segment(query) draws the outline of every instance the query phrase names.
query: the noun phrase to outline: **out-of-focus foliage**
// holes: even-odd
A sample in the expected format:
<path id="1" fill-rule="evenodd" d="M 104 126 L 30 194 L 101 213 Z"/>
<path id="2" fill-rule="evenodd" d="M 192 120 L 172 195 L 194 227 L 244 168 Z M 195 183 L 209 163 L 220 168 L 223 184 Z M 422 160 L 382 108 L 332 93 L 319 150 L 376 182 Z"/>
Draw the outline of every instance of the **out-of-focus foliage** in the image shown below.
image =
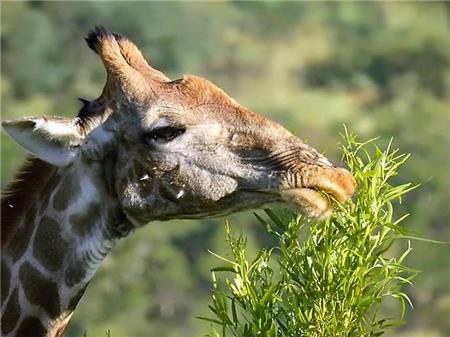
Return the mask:
<path id="1" fill-rule="evenodd" d="M 86 47 L 82 37 L 97 23 L 133 38 L 155 67 L 162 69 L 173 79 L 190 72 L 211 79 L 244 105 L 285 125 L 296 134 L 337 161 L 337 135 L 343 122 L 362 137 L 381 136 L 381 142 L 395 136 L 396 146 L 413 154 L 409 164 L 401 173 L 398 183 L 405 181 L 421 182 L 423 186 L 406 197 L 404 211 L 412 214 L 407 223 L 424 236 L 450 241 L 450 101 L 450 36 L 448 3 L 357 3 L 235 2 L 210 3 L 158 2 L 2 2 L 1 19 L 2 74 L 1 103 L 2 118 L 14 118 L 29 115 L 59 115 L 74 116 L 79 108 L 76 97 L 96 98 L 105 82 L 104 70 L 98 58 Z M 153 223 L 135 233 L 115 248 L 91 283 L 70 326 L 68 336 L 102 336 L 108 328 L 113 336 L 198 336 L 209 330 L 209 326 L 193 317 L 205 315 L 210 291 L 209 270 L 214 260 L 205 251 L 225 252 L 221 220 Z M 412 288 L 405 288 L 416 308 L 408 313 L 408 324 L 395 335 L 414 337 L 444 337 L 450 328 L 450 247 L 417 242 L 406 264 L 423 271 Z M 262 233 L 252 216 L 245 213 L 229 219 L 233 227 L 241 226 L 249 240 L 248 248 L 270 245 L 270 238 Z M 24 156 L 18 148 L 2 133 L 2 184 L 6 183 Z"/>

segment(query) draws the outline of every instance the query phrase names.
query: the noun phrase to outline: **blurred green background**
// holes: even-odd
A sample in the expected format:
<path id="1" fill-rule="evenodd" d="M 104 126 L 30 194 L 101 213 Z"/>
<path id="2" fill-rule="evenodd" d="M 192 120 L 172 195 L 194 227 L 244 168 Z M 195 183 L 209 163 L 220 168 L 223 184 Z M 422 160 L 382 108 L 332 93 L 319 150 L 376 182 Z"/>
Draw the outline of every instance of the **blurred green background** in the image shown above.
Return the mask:
<path id="1" fill-rule="evenodd" d="M 404 223 L 424 237 L 450 241 L 450 3 L 413 3 L 409 2 L 351 3 L 237 2 L 208 3 L 156 2 L 2 2 L 1 31 L 2 56 L 1 99 L 2 118 L 14 118 L 29 115 L 57 115 L 74 116 L 79 109 L 78 96 L 91 99 L 99 95 L 106 78 L 100 60 L 84 45 L 83 36 L 96 24 L 102 24 L 133 39 L 154 66 L 164 71 L 174 80 L 184 73 L 197 74 L 213 81 L 244 105 L 283 124 L 303 139 L 339 163 L 337 145 L 343 122 L 363 138 L 381 136 L 380 143 L 386 143 L 392 135 L 401 151 L 412 153 L 412 158 L 398 177 L 398 182 L 418 182 L 423 185 L 402 202 L 402 210 L 412 214 Z M 86 292 L 70 325 L 68 336 L 103 336 L 109 328 L 112 337 L 128 336 L 197 337 L 210 330 L 210 325 L 193 317 L 206 314 L 210 293 L 210 268 L 217 262 L 206 250 L 224 253 L 223 220 L 154 222 L 119 244 L 105 261 Z M 408 261 L 409 266 L 421 270 L 413 288 L 406 289 L 416 307 L 407 313 L 407 324 L 396 331 L 395 336 L 422 337 L 450 336 L 450 246 L 413 242 L 413 252 Z M 228 217 L 232 226 L 247 235 L 254 250 L 268 243 L 251 212 Z M 24 156 L 23 151 L 2 133 L 1 170 L 2 186 L 8 181 Z"/>

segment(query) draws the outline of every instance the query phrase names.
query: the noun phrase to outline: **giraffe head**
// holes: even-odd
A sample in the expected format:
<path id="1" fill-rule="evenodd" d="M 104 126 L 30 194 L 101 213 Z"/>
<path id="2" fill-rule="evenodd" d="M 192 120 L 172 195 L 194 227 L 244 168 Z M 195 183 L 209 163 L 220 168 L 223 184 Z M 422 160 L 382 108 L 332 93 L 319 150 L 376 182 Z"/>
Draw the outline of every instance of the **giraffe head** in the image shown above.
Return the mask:
<path id="1" fill-rule="evenodd" d="M 355 190 L 355 180 L 347 170 L 336 167 L 313 148 L 305 144 L 281 126 L 241 106 L 211 82 L 195 76 L 187 76 L 173 81 L 149 65 L 135 45 L 127 39 L 98 27 L 87 36 L 87 43 L 100 57 L 106 69 L 107 81 L 101 96 L 92 101 L 82 100 L 84 105 L 75 119 L 40 117 L 2 123 L 5 130 L 20 144 L 38 158 L 59 167 L 84 163 L 100 163 L 108 173 L 110 188 L 127 216 L 137 227 L 153 220 L 164 220 L 178 218 L 196 218 L 222 215 L 245 209 L 257 208 L 273 203 L 283 202 L 296 207 L 311 217 L 322 218 L 330 215 L 332 207 L 321 191 L 327 192 L 340 202 L 346 201 Z"/>

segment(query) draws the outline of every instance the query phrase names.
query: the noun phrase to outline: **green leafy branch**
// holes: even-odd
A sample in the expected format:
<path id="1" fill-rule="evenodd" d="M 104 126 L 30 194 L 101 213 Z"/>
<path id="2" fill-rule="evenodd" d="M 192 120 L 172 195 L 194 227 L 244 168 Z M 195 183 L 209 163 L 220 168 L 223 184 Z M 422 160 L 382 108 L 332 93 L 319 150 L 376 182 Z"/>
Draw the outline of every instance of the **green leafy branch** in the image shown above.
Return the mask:
<path id="1" fill-rule="evenodd" d="M 412 305 L 407 295 L 401 289 L 410 282 L 417 272 L 403 264 L 411 248 L 405 229 L 400 224 L 408 215 L 395 216 L 394 202 L 400 202 L 405 194 L 417 187 L 411 184 L 393 185 L 392 179 L 409 157 L 392 148 L 392 140 L 384 151 L 372 140 L 362 143 L 345 129 L 342 148 L 343 159 L 357 180 L 358 190 L 352 200 L 343 205 L 336 202 L 336 210 L 331 218 L 323 222 L 311 223 L 302 216 L 286 212 L 278 214 L 266 209 L 267 220 L 255 213 L 258 220 L 269 234 L 277 238 L 277 244 L 269 249 L 263 249 L 251 260 L 247 256 L 245 235 L 232 235 L 229 225 L 225 225 L 226 239 L 232 255 L 230 259 L 213 254 L 226 264 L 212 269 L 213 285 L 212 302 L 209 307 L 213 317 L 199 317 L 220 326 L 220 330 L 214 330 L 207 336 L 264 337 L 312 337 L 339 336 L 346 337 L 379 336 L 388 328 L 402 324 L 407 304 Z M 393 298 L 400 303 L 401 310 L 397 318 L 385 317 L 380 313 L 380 306 L 386 298 Z M 400 240 L 407 245 L 392 246 Z"/>

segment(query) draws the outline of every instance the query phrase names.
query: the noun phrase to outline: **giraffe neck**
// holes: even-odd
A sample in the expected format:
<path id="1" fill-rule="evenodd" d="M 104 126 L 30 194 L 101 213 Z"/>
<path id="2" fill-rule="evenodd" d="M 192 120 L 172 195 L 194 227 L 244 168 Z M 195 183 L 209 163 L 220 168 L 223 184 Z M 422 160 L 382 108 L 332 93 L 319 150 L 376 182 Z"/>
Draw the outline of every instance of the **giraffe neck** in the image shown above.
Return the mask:
<path id="1" fill-rule="evenodd" d="M 98 164 L 81 164 L 77 163 L 67 168 L 55 170 L 42 192 L 23 215 L 20 222 L 15 224 L 16 231 L 2 248 L 2 311 L 2 336 L 14 337 L 31 336 L 61 336 L 88 283 L 104 258 L 119 238 L 126 236 L 132 227 L 121 210 L 111 188 L 112 177 Z"/>

